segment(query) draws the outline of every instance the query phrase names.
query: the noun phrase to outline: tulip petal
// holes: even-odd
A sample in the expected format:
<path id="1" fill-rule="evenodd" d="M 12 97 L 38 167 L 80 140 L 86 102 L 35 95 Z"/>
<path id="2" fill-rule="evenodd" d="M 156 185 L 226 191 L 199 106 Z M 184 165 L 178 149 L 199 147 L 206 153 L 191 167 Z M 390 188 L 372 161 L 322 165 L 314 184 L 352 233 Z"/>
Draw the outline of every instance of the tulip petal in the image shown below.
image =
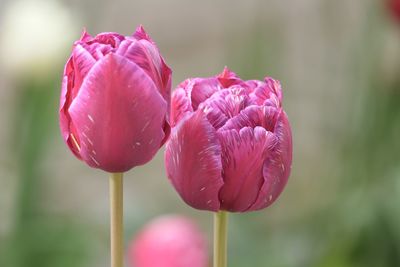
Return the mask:
<path id="1" fill-rule="evenodd" d="M 263 171 L 264 182 L 262 186 L 259 194 L 255 203 L 251 206 L 249 210 L 257 210 L 262 209 L 272 204 L 276 200 L 283 190 L 288 180 L 291 171 L 292 157 L 292 136 L 288 119 L 285 111 L 280 112 L 274 133 L 278 140 L 277 144 L 274 150 L 269 154 L 269 158 L 264 162 Z"/>
<path id="2" fill-rule="evenodd" d="M 136 29 L 135 33 L 133 35 L 134 38 L 138 40 L 142 40 L 143 39 L 148 41 L 152 43 L 154 43 L 150 36 L 148 35 L 143 26 L 144 25 L 139 25 Z"/>
<path id="3" fill-rule="evenodd" d="M 167 104 L 158 92 L 153 82 L 141 68 L 129 60 L 114 54 L 108 54 L 96 63 L 86 76 L 76 98 L 73 101 L 69 109 L 69 113 L 79 135 L 82 158 L 91 166 L 111 172 L 124 172 L 135 166 L 148 162 L 158 150 L 165 134 L 162 129 L 167 108 Z"/>
<path id="4" fill-rule="evenodd" d="M 219 82 L 222 86 L 224 88 L 228 88 L 233 85 L 235 85 L 242 84 L 243 82 L 237 75 L 225 66 L 225 67 L 222 73 L 217 76 L 217 78 Z"/>
<path id="5" fill-rule="evenodd" d="M 249 87 L 254 88 L 254 92 L 250 94 L 250 97 L 255 104 L 260 105 L 266 105 L 270 106 L 281 107 L 282 97 L 282 91 L 280 82 L 269 77 L 266 77 L 264 82 L 256 80 L 252 80 L 245 82 Z"/>
<path id="6" fill-rule="evenodd" d="M 221 131 L 226 130 L 230 130 L 234 129 L 238 131 L 244 127 L 249 127 L 254 128 L 259 125 L 268 131 L 273 132 L 279 113 L 279 112 L 276 108 L 268 106 L 257 106 L 253 105 L 248 107 L 243 110 L 236 116 L 228 120 L 223 127 L 220 128 Z"/>
<path id="7" fill-rule="evenodd" d="M 215 129 L 219 129 L 221 127 L 231 118 L 237 115 L 244 108 L 245 108 L 248 102 L 248 97 L 243 88 L 230 88 L 218 91 L 206 100 L 199 105 L 199 109 L 203 110 L 207 115 L 208 119 Z"/>
<path id="8" fill-rule="evenodd" d="M 215 211 L 219 210 L 220 205 L 218 195 L 218 193 L 223 183 L 221 175 L 222 166 L 221 163 L 221 148 L 215 130 L 207 120 L 202 111 L 198 111 L 183 119 L 172 131 L 170 139 L 167 143 L 165 156 L 165 160 L 168 177 L 184 201 L 191 206 L 197 209 Z"/>
<path id="9" fill-rule="evenodd" d="M 196 78 L 192 80 L 191 89 L 190 93 L 192 105 L 194 110 L 197 110 L 198 106 L 208 98 L 211 96 L 221 88 L 219 84 L 217 79 L 213 78 L 206 78 L 208 79 L 200 78 Z"/>
<path id="10" fill-rule="evenodd" d="M 228 211 L 243 212 L 250 208 L 254 203 L 263 184 L 263 169 L 265 158 L 275 146 L 277 141 L 274 135 L 261 127 L 252 128 L 246 127 L 239 131 L 235 130 L 222 131 L 218 131 L 218 135 L 222 149 L 222 159 L 224 184 L 220 192 L 221 208 Z"/>
<path id="11" fill-rule="evenodd" d="M 72 56 L 73 68 L 74 71 L 73 76 L 73 84 L 72 88 L 69 88 L 71 96 L 71 101 L 75 98 L 82 83 L 84 78 L 96 62 L 95 58 L 80 44 L 78 44 L 74 47 Z"/>
<path id="12" fill-rule="evenodd" d="M 165 63 L 160 55 L 158 50 L 156 46 L 149 41 L 144 39 L 136 41 L 133 41 L 128 39 L 128 40 L 123 41 L 120 47 L 117 52 L 117 54 L 127 58 L 142 68 L 151 78 L 154 82 L 159 91 L 165 100 L 169 102 L 169 99 L 171 87 L 171 81 L 170 79 L 172 71 Z M 130 43 L 127 48 L 126 43 Z"/>
<path id="13" fill-rule="evenodd" d="M 193 112 L 193 108 L 192 108 L 190 100 L 187 95 L 185 90 L 181 88 L 177 88 L 174 92 L 171 101 L 171 123 L 173 127 L 177 125 L 180 120 L 185 117 L 188 113 Z"/>

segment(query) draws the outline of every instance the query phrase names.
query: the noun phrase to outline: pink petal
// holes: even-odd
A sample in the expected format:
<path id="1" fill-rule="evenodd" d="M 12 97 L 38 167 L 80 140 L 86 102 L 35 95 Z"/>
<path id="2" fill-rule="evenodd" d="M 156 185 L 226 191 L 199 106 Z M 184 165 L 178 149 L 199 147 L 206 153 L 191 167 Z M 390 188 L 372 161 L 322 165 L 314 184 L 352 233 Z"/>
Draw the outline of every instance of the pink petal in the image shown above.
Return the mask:
<path id="1" fill-rule="evenodd" d="M 217 79 L 213 78 L 195 78 L 190 85 L 190 92 L 192 105 L 194 110 L 197 110 L 198 106 L 208 98 L 211 96 L 221 88 L 219 84 Z"/>
<path id="2" fill-rule="evenodd" d="M 196 224 L 187 218 L 180 216 L 174 215 L 172 216 L 163 216 L 153 220 L 142 229 L 132 243 L 129 250 L 128 259 L 132 267 L 206 267 L 208 263 L 208 250 L 206 241 L 202 233 L 198 228 Z"/>
<path id="3" fill-rule="evenodd" d="M 79 41 L 86 42 L 92 40 L 93 38 L 87 31 L 85 28 L 83 30 L 80 38 Z"/>
<path id="4" fill-rule="evenodd" d="M 258 105 L 262 105 L 273 106 L 278 108 L 281 107 L 282 95 L 281 87 L 280 82 L 271 78 L 267 77 L 266 76 L 265 81 L 252 80 L 246 81 L 246 84 L 252 88 L 253 88 L 253 92 L 250 95 L 252 102 Z"/>
<path id="5" fill-rule="evenodd" d="M 167 143 L 165 155 L 165 163 L 168 176 L 177 191 L 185 202 L 189 205 L 198 209 L 215 211 L 219 210 L 220 205 L 218 195 L 218 193 L 223 183 L 221 176 L 221 148 L 214 129 L 207 120 L 202 112 L 198 111 L 182 120 L 172 131 L 170 139 Z"/>
<path id="6" fill-rule="evenodd" d="M 223 88 L 227 88 L 233 85 L 237 85 L 242 83 L 243 82 L 236 74 L 226 67 L 225 67 L 222 73 L 217 76 L 217 78 L 220 84 L 221 84 Z"/>
<path id="7" fill-rule="evenodd" d="M 279 113 L 279 110 L 273 107 L 267 106 L 255 106 L 253 105 L 248 107 L 243 110 L 236 116 L 228 120 L 223 127 L 220 128 L 221 131 L 234 129 L 238 131 L 244 127 L 248 127 L 255 128 L 256 126 L 260 126 L 268 131 L 273 132 L 276 124 Z"/>
<path id="8" fill-rule="evenodd" d="M 72 98 L 71 94 L 73 84 L 74 76 L 73 61 L 71 56 L 68 60 L 65 66 L 64 70 L 64 74 L 62 82 L 62 86 L 60 100 L 60 107 L 59 111 L 60 127 L 63 138 L 65 142 L 75 156 L 81 159 L 81 157 L 79 153 L 79 149 L 73 139 L 76 135 L 75 134 L 75 128 L 71 124 L 71 119 L 68 113 L 68 109 L 71 102 L 71 97 Z"/>
<path id="9" fill-rule="evenodd" d="M 207 115 L 208 119 L 215 129 L 219 129 L 221 127 L 231 118 L 237 115 L 248 103 L 248 97 L 244 88 L 231 88 L 227 89 L 223 89 L 215 93 L 209 98 L 203 102 L 199 105 L 199 109 L 204 111 Z"/>
<path id="10" fill-rule="evenodd" d="M 116 53 L 130 60 L 135 63 L 145 71 L 151 78 L 154 82 L 159 91 L 166 101 L 169 102 L 170 93 L 171 89 L 171 77 L 172 71 L 165 63 L 160 55 L 158 50 L 156 46 L 152 43 L 146 40 L 142 40 L 136 41 L 127 40 L 123 42 Z"/>
<path id="11" fill-rule="evenodd" d="M 102 44 L 109 45 L 114 48 L 117 48 L 120 44 L 125 38 L 124 36 L 114 32 L 104 32 L 99 34 L 91 41 L 93 42 Z"/>
<path id="12" fill-rule="evenodd" d="M 292 157 L 292 137 L 291 130 L 286 113 L 282 111 L 279 116 L 274 132 L 274 133 L 278 140 L 277 144 L 274 150 L 268 155 L 268 159 L 264 161 L 263 171 L 264 181 L 259 194 L 255 203 L 251 206 L 249 210 L 257 210 L 262 209 L 272 204 L 276 200 L 283 190 L 288 180 L 291 171 Z"/>
<path id="13" fill-rule="evenodd" d="M 96 61 L 93 57 L 81 44 L 77 44 L 74 48 L 72 53 L 73 71 L 74 69 L 73 76 L 73 87 L 69 88 L 71 96 L 71 100 L 75 98 L 82 83 L 84 78 L 96 62 Z"/>
<path id="14" fill-rule="evenodd" d="M 87 75 L 76 98 L 72 102 L 69 111 L 72 121 L 76 128 L 79 136 L 82 158 L 91 166 L 111 172 L 124 172 L 135 166 L 146 163 L 152 158 L 159 148 L 164 136 L 163 128 L 167 109 L 167 104 L 158 92 L 153 82 L 143 70 L 131 61 L 114 54 L 109 54 L 97 62 Z"/>
<path id="15" fill-rule="evenodd" d="M 142 40 L 143 39 L 148 41 L 152 43 L 154 43 L 150 36 L 148 35 L 143 26 L 144 25 L 139 25 L 136 30 L 134 34 L 133 35 L 134 38 L 138 40 Z"/>
<path id="16" fill-rule="evenodd" d="M 234 212 L 243 212 L 250 208 L 256 200 L 260 189 L 263 184 L 263 167 L 265 159 L 271 149 L 273 149 L 276 143 L 276 139 L 273 134 L 260 127 L 253 128 L 247 127 L 238 131 L 234 130 L 224 131 L 218 131 L 218 135 L 221 145 L 223 153 L 222 158 L 224 184 L 220 192 L 221 208 L 222 209 Z"/>
<path id="17" fill-rule="evenodd" d="M 177 125 L 178 122 L 188 114 L 193 112 L 193 108 L 192 108 L 190 100 L 187 95 L 185 90 L 181 88 L 177 88 L 174 92 L 171 101 L 171 123 L 173 127 Z"/>

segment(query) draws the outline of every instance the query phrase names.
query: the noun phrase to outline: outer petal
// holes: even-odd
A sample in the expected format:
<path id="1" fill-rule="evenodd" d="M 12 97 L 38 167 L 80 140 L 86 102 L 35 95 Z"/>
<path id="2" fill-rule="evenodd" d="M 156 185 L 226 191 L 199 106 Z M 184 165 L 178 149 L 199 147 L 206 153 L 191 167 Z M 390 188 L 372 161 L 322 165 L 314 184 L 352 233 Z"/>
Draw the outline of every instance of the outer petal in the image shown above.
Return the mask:
<path id="1" fill-rule="evenodd" d="M 167 143 L 165 157 L 165 163 L 168 176 L 177 191 L 185 202 L 192 207 L 203 210 L 217 211 L 220 207 L 218 193 L 223 183 L 221 176 L 222 165 L 221 164 L 221 148 L 214 129 L 207 120 L 201 111 L 197 111 L 179 123 L 172 131 L 170 139 Z"/>
<path id="2" fill-rule="evenodd" d="M 272 204 L 278 197 L 283 190 L 286 184 L 291 171 L 292 159 L 292 137 L 291 130 L 286 113 L 282 111 L 279 116 L 278 121 L 275 128 L 274 133 L 278 140 L 277 146 L 275 148 L 268 156 L 264 163 L 263 169 L 264 183 L 262 186 L 256 201 L 249 210 L 255 210 L 262 209 Z"/>
<path id="3" fill-rule="evenodd" d="M 263 168 L 265 157 L 276 144 L 276 139 L 273 134 L 260 127 L 253 128 L 247 127 L 238 131 L 234 130 L 226 131 L 219 131 L 218 136 L 221 143 L 223 164 L 223 174 L 224 184 L 220 192 L 221 208 L 222 209 L 234 212 L 243 212 L 250 208 L 257 199 L 258 193 L 263 184 Z"/>
<path id="4" fill-rule="evenodd" d="M 193 112 L 193 108 L 192 108 L 190 100 L 187 95 L 185 90 L 181 88 L 177 88 L 174 92 L 172 97 L 171 104 L 171 123 L 173 127 L 177 125 L 178 122 L 188 114 Z"/>
<path id="5" fill-rule="evenodd" d="M 131 60 L 143 69 L 151 78 L 166 101 L 169 101 L 170 97 L 171 85 L 171 77 L 172 71 L 163 61 L 156 46 L 148 40 L 138 40 L 140 41 L 125 40 L 121 45 L 116 53 Z M 127 48 L 127 43 L 130 45 Z"/>
<path id="6" fill-rule="evenodd" d="M 72 55 L 68 60 L 65 66 L 64 70 L 64 74 L 62 82 L 62 86 L 60 100 L 60 107 L 59 111 L 60 127 L 63 138 L 65 142 L 70 149 L 77 158 L 82 159 L 79 152 L 79 148 L 76 144 L 75 140 L 72 139 L 75 138 L 75 130 L 71 124 L 71 119 L 68 112 L 69 105 L 71 101 L 72 95 L 71 91 L 72 91 L 74 80 L 74 73 Z"/>
<path id="7" fill-rule="evenodd" d="M 165 121 L 167 106 L 165 101 L 158 92 L 153 82 L 142 69 L 130 61 L 114 54 L 108 54 L 98 62 L 87 75 L 77 96 L 72 103 L 69 111 L 70 115 L 79 135 L 81 149 L 80 153 L 83 159 L 91 166 L 111 172 L 121 172 L 126 171 L 135 166 L 146 163 L 152 158 L 159 148 L 164 135 L 162 128 Z"/>
<path id="8" fill-rule="evenodd" d="M 71 101 L 77 96 L 78 91 L 82 84 L 83 80 L 87 74 L 96 62 L 96 61 L 93 57 L 81 44 L 77 44 L 74 48 L 72 53 L 73 71 L 73 86 L 70 88 L 68 88 L 69 92 L 71 95 Z"/>

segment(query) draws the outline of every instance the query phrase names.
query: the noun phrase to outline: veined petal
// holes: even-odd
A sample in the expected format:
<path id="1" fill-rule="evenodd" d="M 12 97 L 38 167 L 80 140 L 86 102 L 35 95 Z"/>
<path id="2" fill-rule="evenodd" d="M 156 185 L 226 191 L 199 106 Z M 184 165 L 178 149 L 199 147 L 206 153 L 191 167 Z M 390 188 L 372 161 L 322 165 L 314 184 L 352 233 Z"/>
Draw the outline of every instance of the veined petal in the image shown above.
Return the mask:
<path id="1" fill-rule="evenodd" d="M 260 127 L 253 128 L 247 127 L 238 131 L 234 130 L 222 131 L 218 131 L 218 136 L 222 147 L 223 171 L 224 184 L 220 191 L 221 209 L 234 212 L 242 212 L 247 210 L 253 205 L 257 198 L 260 190 L 263 184 L 263 167 L 265 159 L 269 152 L 276 144 L 276 137 L 271 133 Z"/>
<path id="2" fill-rule="evenodd" d="M 74 75 L 73 60 L 72 55 L 68 60 L 65 66 L 64 70 L 64 74 L 62 82 L 62 86 L 60 100 L 60 107 L 59 111 L 60 127 L 62 136 L 65 142 L 74 155 L 81 159 L 79 152 L 79 148 L 73 138 L 75 137 L 74 132 L 75 134 L 75 129 L 71 123 L 71 119 L 69 115 L 68 110 L 70 104 L 72 100 L 72 94 L 74 82 Z"/>
<path id="3" fill-rule="evenodd" d="M 187 95 L 185 90 L 181 88 L 177 88 L 173 93 L 172 99 L 171 102 L 171 123 L 173 127 L 177 125 L 179 121 L 183 118 L 189 113 L 193 112 L 193 108 L 192 108 L 190 100 Z"/>
<path id="4" fill-rule="evenodd" d="M 259 105 L 273 106 L 278 108 L 281 107 L 282 97 L 282 92 L 280 82 L 271 78 L 266 77 L 264 81 L 252 80 L 246 81 L 246 84 L 251 88 L 253 88 L 253 92 L 249 95 L 251 99 L 254 104 Z"/>
<path id="5" fill-rule="evenodd" d="M 248 96 L 243 88 L 230 88 L 228 89 L 223 89 L 214 93 L 213 95 L 199 105 L 199 109 L 203 110 L 207 115 L 208 119 L 215 129 L 218 129 L 224 125 L 230 118 L 234 117 L 244 108 L 245 108 L 248 102 Z"/>
<path id="6" fill-rule="evenodd" d="M 224 88 L 228 88 L 233 85 L 235 85 L 242 84 L 243 82 L 235 73 L 226 67 L 225 67 L 222 73 L 217 76 L 217 78 L 219 82 L 222 86 Z"/>
<path id="7" fill-rule="evenodd" d="M 143 26 L 144 25 L 139 25 L 136 29 L 135 33 L 133 35 L 134 38 L 138 40 L 142 40 L 143 39 L 148 41 L 152 43 L 154 43 L 150 36 L 148 35 Z"/>
<path id="8" fill-rule="evenodd" d="M 255 203 L 251 206 L 249 210 L 257 210 L 262 209 L 272 204 L 276 200 L 283 190 L 288 180 L 291 171 L 292 159 L 292 137 L 291 130 L 287 116 L 285 112 L 281 111 L 275 128 L 274 133 L 278 140 L 275 148 L 268 154 L 268 158 L 264 161 L 263 172 L 264 181 L 259 194 Z"/>
<path id="9" fill-rule="evenodd" d="M 167 173 L 170 180 L 184 201 L 191 206 L 198 209 L 216 211 L 220 208 L 218 193 L 223 183 L 221 176 L 222 165 L 221 164 L 221 148 L 215 130 L 207 120 L 202 111 L 197 111 L 184 119 L 172 130 L 171 137 L 167 143 L 165 155 L 165 161 Z"/>
<path id="10" fill-rule="evenodd" d="M 220 131 L 227 130 L 235 129 L 238 131 L 245 127 L 249 127 L 254 128 L 258 126 L 262 127 L 268 131 L 272 132 L 274 131 L 277 120 L 279 114 L 279 110 L 273 107 L 269 106 L 257 106 L 253 105 L 248 107 L 243 110 L 236 116 L 228 120 L 223 127 L 221 127 Z"/>
<path id="11" fill-rule="evenodd" d="M 116 53 L 130 60 L 136 64 L 144 70 L 151 78 L 155 84 L 160 93 L 166 101 L 169 101 L 170 92 L 171 88 L 171 75 L 172 71 L 165 63 L 161 57 L 157 48 L 154 44 L 145 39 L 136 41 L 126 40 L 122 42 L 120 47 Z"/>
<path id="12" fill-rule="evenodd" d="M 75 98 L 82 83 L 84 78 L 96 62 L 96 61 L 93 57 L 81 44 L 78 44 L 74 47 L 72 55 L 73 69 L 73 84 L 72 88 L 69 88 L 71 96 L 71 100 Z"/>
<path id="13" fill-rule="evenodd" d="M 93 39 L 93 37 L 89 34 L 85 28 L 83 30 L 80 38 L 79 41 L 87 42 Z"/>
<path id="14" fill-rule="evenodd" d="M 96 63 L 87 75 L 76 97 L 69 108 L 69 113 L 79 135 L 82 158 L 91 166 L 111 172 L 121 172 L 126 171 L 135 166 L 143 164 L 150 160 L 158 150 L 165 135 L 163 129 L 167 108 L 167 104 L 158 92 L 153 82 L 141 68 L 129 60 L 114 54 L 108 54 Z"/>
<path id="15" fill-rule="evenodd" d="M 198 106 L 207 99 L 220 89 L 221 87 L 219 84 L 217 79 L 213 78 L 196 78 L 192 80 L 192 81 L 190 93 L 192 105 L 194 110 L 197 110 Z"/>

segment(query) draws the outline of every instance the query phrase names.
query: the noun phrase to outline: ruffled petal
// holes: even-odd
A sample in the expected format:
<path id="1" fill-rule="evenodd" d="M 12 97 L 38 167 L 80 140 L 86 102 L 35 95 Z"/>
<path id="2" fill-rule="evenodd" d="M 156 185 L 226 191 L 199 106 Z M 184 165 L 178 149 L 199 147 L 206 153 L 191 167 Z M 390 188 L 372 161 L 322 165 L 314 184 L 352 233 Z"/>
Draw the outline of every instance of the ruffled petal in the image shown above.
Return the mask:
<path id="1" fill-rule="evenodd" d="M 281 107 L 282 97 L 282 92 L 280 82 L 271 78 L 266 77 L 264 81 L 253 80 L 245 81 L 246 85 L 253 89 L 253 91 L 250 95 L 251 100 L 254 104 L 258 105 L 273 106 L 279 108 Z"/>
<path id="2" fill-rule="evenodd" d="M 274 131 L 278 116 L 280 111 L 274 107 L 266 106 L 253 106 L 248 107 L 243 110 L 236 116 L 228 120 L 223 127 L 220 128 L 221 131 L 226 130 L 230 130 L 234 129 L 238 131 L 245 127 L 249 127 L 254 128 L 258 126 L 262 127 L 268 131 L 272 132 Z"/>
<path id="3" fill-rule="evenodd" d="M 217 78 L 223 89 L 224 88 L 228 88 L 234 85 L 239 85 L 244 84 L 242 80 L 232 71 L 225 66 L 225 67 L 222 73 L 218 75 L 217 74 Z"/>
<path id="4" fill-rule="evenodd" d="M 197 209 L 215 211 L 219 210 L 220 206 L 218 193 L 223 183 L 221 176 L 222 165 L 221 164 L 221 148 L 214 129 L 207 120 L 201 111 L 197 111 L 181 121 L 172 131 L 170 139 L 167 143 L 165 155 L 165 163 L 168 177 L 184 201 L 189 205 Z"/>
<path id="5" fill-rule="evenodd" d="M 222 147 L 223 173 L 224 184 L 220 191 L 221 209 L 233 212 L 241 212 L 245 211 L 251 207 L 257 199 L 260 190 L 263 184 L 263 167 L 266 156 L 270 150 L 274 148 L 277 140 L 273 134 L 260 127 L 253 128 L 247 127 L 238 131 L 234 130 L 224 131 L 218 131 L 218 136 Z"/>
<path id="6" fill-rule="evenodd" d="M 87 75 L 77 96 L 73 101 L 69 109 L 69 113 L 79 135 L 81 154 L 82 158 L 91 166 L 99 168 L 109 172 L 124 172 L 135 166 L 148 162 L 158 150 L 164 137 L 163 127 L 167 110 L 167 104 L 158 91 L 153 82 L 141 68 L 132 62 L 115 54 L 109 54 L 97 62 Z"/>
<path id="7" fill-rule="evenodd" d="M 192 83 L 190 89 L 190 93 L 192 105 L 194 110 L 197 110 L 198 106 L 221 88 L 217 79 L 213 78 L 196 78 L 192 80 Z"/>
<path id="8" fill-rule="evenodd" d="M 204 111 L 207 115 L 208 119 L 215 129 L 219 129 L 221 127 L 231 118 L 236 116 L 243 109 L 247 106 L 248 102 L 248 96 L 244 88 L 230 88 L 228 89 L 223 89 L 215 93 L 210 97 L 199 105 L 199 109 Z"/>
<path id="9" fill-rule="evenodd" d="M 262 209 L 272 204 L 276 200 L 283 190 L 288 180 L 291 171 L 292 159 L 292 137 L 290 125 L 286 113 L 281 111 L 273 134 L 277 137 L 277 144 L 273 150 L 269 152 L 268 157 L 264 162 L 263 171 L 264 182 L 256 201 L 248 210 L 257 210 Z"/>
<path id="10" fill-rule="evenodd" d="M 171 119 L 172 127 L 176 126 L 180 120 L 186 116 L 188 114 L 193 112 L 193 108 L 192 108 L 190 100 L 187 95 L 185 90 L 181 88 L 177 88 L 174 92 L 171 101 Z"/>

